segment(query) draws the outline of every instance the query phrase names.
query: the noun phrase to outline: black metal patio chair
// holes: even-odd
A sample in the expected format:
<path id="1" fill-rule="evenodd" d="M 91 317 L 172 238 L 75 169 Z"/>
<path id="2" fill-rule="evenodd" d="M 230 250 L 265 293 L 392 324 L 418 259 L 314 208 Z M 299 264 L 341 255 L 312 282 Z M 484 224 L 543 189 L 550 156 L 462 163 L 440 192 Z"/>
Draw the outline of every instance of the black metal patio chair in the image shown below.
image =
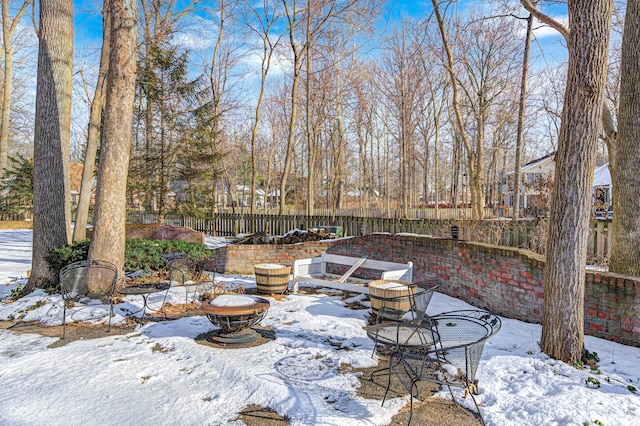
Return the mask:
<path id="1" fill-rule="evenodd" d="M 426 311 L 432 298 L 433 294 L 442 283 L 441 279 L 434 279 L 416 283 L 410 286 L 402 286 L 405 291 L 408 287 L 408 296 L 400 296 L 404 300 L 408 298 L 409 310 L 403 308 L 402 302 L 398 302 L 397 298 L 392 295 L 400 287 L 396 286 L 390 286 L 385 291 L 381 306 L 376 315 L 376 324 L 387 322 L 407 322 L 417 324 L 421 324 L 427 317 Z M 374 347 L 372 355 L 379 351 L 383 354 L 388 354 L 393 348 L 389 346 L 385 339 L 376 339 L 373 333 Z"/>
<path id="2" fill-rule="evenodd" d="M 61 294 L 63 301 L 63 315 L 62 319 L 63 331 L 63 340 L 66 336 L 66 317 L 68 306 L 72 304 L 80 304 L 89 305 L 98 300 L 102 303 L 109 303 L 108 331 L 110 331 L 111 321 L 113 314 L 113 296 L 118 278 L 118 270 L 116 266 L 110 262 L 98 260 L 86 260 L 72 263 L 66 266 L 60 271 L 59 276 L 61 290 Z"/>
<path id="3" fill-rule="evenodd" d="M 188 312 L 189 298 L 189 292 L 191 287 L 193 293 L 197 292 L 198 287 L 203 279 L 203 277 L 208 277 L 208 275 L 204 273 L 204 266 L 203 262 L 196 261 L 188 257 L 177 257 L 169 262 L 169 281 L 172 287 L 180 286 L 184 288 L 185 292 L 185 312 Z"/>

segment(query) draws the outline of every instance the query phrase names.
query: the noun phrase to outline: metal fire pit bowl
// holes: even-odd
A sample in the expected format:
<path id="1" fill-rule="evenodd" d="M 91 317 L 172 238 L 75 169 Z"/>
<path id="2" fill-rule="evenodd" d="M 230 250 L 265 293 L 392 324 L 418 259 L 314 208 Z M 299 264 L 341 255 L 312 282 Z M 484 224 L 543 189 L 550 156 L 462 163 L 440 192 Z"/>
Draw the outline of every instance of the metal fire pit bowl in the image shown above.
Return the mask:
<path id="1" fill-rule="evenodd" d="M 240 344 L 255 342 L 260 336 L 256 331 L 250 328 L 259 323 L 265 317 L 271 303 L 265 298 L 250 295 L 238 294 L 223 294 L 208 302 L 202 304 L 201 308 L 213 325 L 219 327 L 222 331 L 217 335 L 210 338 L 213 342 L 224 344 Z"/>

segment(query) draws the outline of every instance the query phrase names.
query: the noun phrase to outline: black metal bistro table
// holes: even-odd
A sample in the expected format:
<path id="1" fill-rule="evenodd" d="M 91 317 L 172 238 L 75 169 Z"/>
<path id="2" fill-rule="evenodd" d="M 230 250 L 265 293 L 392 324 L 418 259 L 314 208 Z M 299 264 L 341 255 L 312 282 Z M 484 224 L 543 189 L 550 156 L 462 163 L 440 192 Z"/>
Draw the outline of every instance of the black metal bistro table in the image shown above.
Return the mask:
<path id="1" fill-rule="evenodd" d="M 486 311 L 476 310 L 463 310 L 436 315 L 420 322 L 386 323 L 370 326 L 367 330 L 367 336 L 381 344 L 389 347 L 390 353 L 388 370 L 389 378 L 383 404 L 391 384 L 392 371 L 410 394 L 410 410 L 409 423 L 412 417 L 414 393 L 417 397 L 417 382 L 423 380 L 447 386 L 454 400 L 451 386 L 464 388 L 473 400 L 481 420 L 484 424 L 477 401 L 474 396 L 477 392 L 476 374 L 486 340 L 499 331 L 502 323 L 498 317 Z"/>
<path id="2" fill-rule="evenodd" d="M 388 347 L 390 354 L 388 367 L 377 370 L 371 374 L 371 379 L 377 372 L 386 371 L 388 378 L 386 390 L 383 399 L 383 405 L 391 386 L 391 375 L 393 371 L 399 377 L 399 368 L 406 369 L 409 365 L 408 359 L 417 353 L 433 352 L 439 339 L 437 333 L 428 321 L 418 323 L 414 322 L 386 323 L 377 324 L 367 327 L 367 333 L 368 337 L 378 344 Z M 413 377 L 410 373 L 409 383 L 405 383 L 401 380 L 405 388 L 412 393 Z"/>
<path id="3" fill-rule="evenodd" d="M 433 329 L 427 325 L 418 325 L 408 322 L 403 323 L 391 322 L 372 325 L 367 328 L 367 334 L 369 338 L 383 345 L 387 345 L 396 350 L 401 349 L 432 347 L 437 339 Z"/>
<path id="4" fill-rule="evenodd" d="M 152 294 L 167 291 L 170 287 L 170 283 L 166 282 L 158 282 L 156 283 L 146 283 L 123 287 L 118 290 L 118 293 L 125 295 L 140 295 L 143 299 L 143 304 L 142 308 L 129 314 L 128 317 L 133 317 L 141 311 L 143 312 L 140 319 L 143 319 L 147 310 L 154 311 L 159 311 L 161 309 L 151 309 L 148 304 L 148 299 Z"/>

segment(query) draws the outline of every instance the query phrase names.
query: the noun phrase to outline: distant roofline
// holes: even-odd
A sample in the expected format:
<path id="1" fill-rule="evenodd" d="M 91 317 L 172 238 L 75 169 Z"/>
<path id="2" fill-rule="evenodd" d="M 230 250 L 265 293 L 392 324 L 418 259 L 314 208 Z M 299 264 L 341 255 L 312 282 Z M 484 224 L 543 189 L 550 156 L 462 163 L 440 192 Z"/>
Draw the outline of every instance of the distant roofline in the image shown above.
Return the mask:
<path id="1" fill-rule="evenodd" d="M 552 157 L 555 155 L 556 151 L 554 151 L 544 156 L 531 161 L 523 165 L 521 165 L 520 171 L 522 172 L 526 172 L 526 168 L 527 169 L 536 164 Z M 515 170 L 511 170 L 511 171 L 505 174 L 505 176 L 507 176 L 515 174 Z"/>
<path id="2" fill-rule="evenodd" d="M 540 162 L 555 155 L 556 152 L 554 151 L 544 156 L 537 159 L 531 161 L 521 166 L 521 168 Z"/>

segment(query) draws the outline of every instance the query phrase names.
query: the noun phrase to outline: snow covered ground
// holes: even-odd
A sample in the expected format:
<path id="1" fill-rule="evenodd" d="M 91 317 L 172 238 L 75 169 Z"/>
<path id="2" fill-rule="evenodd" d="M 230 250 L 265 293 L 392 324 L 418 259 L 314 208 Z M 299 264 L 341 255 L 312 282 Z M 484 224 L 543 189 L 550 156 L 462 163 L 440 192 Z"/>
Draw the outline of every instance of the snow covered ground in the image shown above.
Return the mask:
<path id="1" fill-rule="evenodd" d="M 372 345 L 365 332 L 367 312 L 347 309 L 339 298 L 325 295 L 289 295 L 282 301 L 271 300 L 271 308 L 262 324 L 275 329 L 275 339 L 263 345 L 244 349 L 219 349 L 196 343 L 193 338 L 215 327 L 203 316 L 147 324 L 126 335 L 116 335 L 94 340 L 79 340 L 54 349 L 46 347 L 57 339 L 33 334 L 15 334 L 0 330 L 0 425 L 146 424 L 241 424 L 235 416 L 249 404 L 269 407 L 290 418 L 293 425 L 385 425 L 409 399 L 395 398 L 380 406 L 380 401 L 362 399 L 355 394 L 359 383 L 356 375 L 337 371 L 340 364 L 349 364 L 355 368 L 373 366 Z M 539 351 L 540 326 L 503 318 L 502 330 L 487 342 L 478 374 L 483 417 L 488 425 L 640 425 L 640 394 L 630 391 L 640 387 L 640 349 L 586 336 L 586 348 L 599 356 L 598 370 L 580 369 L 550 359 Z M 0 232 L 0 299 L 5 299 L 16 286 L 23 283 L 31 260 L 31 230 L 8 230 Z M 59 325 L 62 311 L 60 297 L 39 290 L 13 303 L 0 302 L 0 320 L 15 318 Z M 70 317 L 72 321 L 105 321 L 108 307 L 94 304 L 91 308 L 73 307 Z M 467 303 L 436 293 L 429 308 L 429 314 L 470 307 Z M 140 307 L 140 297 L 129 296 L 115 308 L 114 324 L 123 321 L 126 312 Z M 253 276 L 217 276 L 228 283 L 255 286 Z M 177 303 L 185 294 L 179 289 L 170 295 Z M 149 301 L 156 308 L 161 301 L 161 296 L 152 296 Z M 471 399 L 461 401 L 462 391 L 457 391 L 458 399 L 471 408 Z M 449 397 L 448 392 L 440 392 L 439 397 Z"/>

